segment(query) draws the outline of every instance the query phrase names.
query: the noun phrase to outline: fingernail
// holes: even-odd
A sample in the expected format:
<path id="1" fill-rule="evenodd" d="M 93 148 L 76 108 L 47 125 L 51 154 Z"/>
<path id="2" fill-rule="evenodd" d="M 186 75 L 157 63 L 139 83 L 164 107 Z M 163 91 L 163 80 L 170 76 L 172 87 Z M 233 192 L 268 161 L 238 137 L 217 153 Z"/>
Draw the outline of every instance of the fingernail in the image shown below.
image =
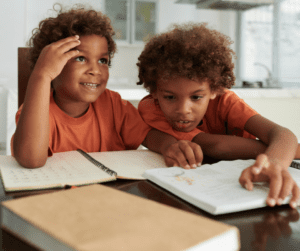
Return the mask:
<path id="1" fill-rule="evenodd" d="M 280 197 L 277 201 L 277 205 L 282 205 L 283 201 Z"/>
<path id="2" fill-rule="evenodd" d="M 259 174 L 260 170 L 260 168 L 253 168 L 253 172 L 256 174 Z"/>
<path id="3" fill-rule="evenodd" d="M 75 35 L 76 38 L 79 38 L 79 35 Z"/>
<path id="4" fill-rule="evenodd" d="M 195 165 L 194 163 L 192 166 L 193 169 L 196 169 L 197 167 L 196 163 Z"/>
<path id="5" fill-rule="evenodd" d="M 201 163 L 198 163 L 197 166 L 200 167 L 201 165 Z"/>
<path id="6" fill-rule="evenodd" d="M 297 207 L 297 203 L 295 202 L 291 202 L 291 206 L 292 208 L 296 208 Z"/>
<path id="7" fill-rule="evenodd" d="M 248 191 L 249 189 L 248 188 L 248 184 L 245 184 L 244 186 Z"/>
<path id="8" fill-rule="evenodd" d="M 184 166 L 184 169 L 190 169 L 190 167 L 191 166 L 188 165 Z"/>
<path id="9" fill-rule="evenodd" d="M 274 205 L 275 207 L 276 202 L 275 199 L 269 198 L 268 200 L 269 204 L 268 202 L 269 206 L 273 207 Z"/>

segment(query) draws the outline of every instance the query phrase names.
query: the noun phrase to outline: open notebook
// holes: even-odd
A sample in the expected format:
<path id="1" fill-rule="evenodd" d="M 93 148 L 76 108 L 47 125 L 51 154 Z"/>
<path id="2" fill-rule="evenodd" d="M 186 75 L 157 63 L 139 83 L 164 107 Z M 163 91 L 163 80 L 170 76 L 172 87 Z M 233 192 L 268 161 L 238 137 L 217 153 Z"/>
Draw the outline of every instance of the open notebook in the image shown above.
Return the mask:
<path id="1" fill-rule="evenodd" d="M 211 165 L 207 164 L 195 169 L 186 170 L 178 167 L 165 168 L 161 168 L 150 170 L 146 170 L 143 176 L 153 182 L 174 194 L 184 200 L 192 204 L 213 215 L 223 214 L 259 208 L 267 206 L 266 201 L 269 190 L 268 183 L 263 182 L 255 183 L 253 190 L 249 191 L 242 187 L 239 182 L 239 177 L 244 169 L 254 164 L 255 160 L 235 160 L 233 161 L 221 161 Z M 289 167 L 289 172 L 300 188 L 300 170 L 296 168 Z M 290 197 L 289 195 L 283 202 L 283 204 L 288 204 Z M 294 161 L 294 165 L 297 163 Z"/>
<path id="2" fill-rule="evenodd" d="M 145 170 L 166 166 L 162 155 L 148 150 L 135 150 L 86 153 L 80 150 L 60 153 L 56 153 L 51 157 L 49 157 L 44 167 L 33 169 L 28 169 L 20 166 L 13 156 L 0 156 L 0 163 L 1 175 L 5 190 L 7 191 L 30 190 L 63 187 L 67 185 L 73 185 L 77 186 L 82 185 L 112 181 L 118 178 L 127 179 L 146 179 L 141 176 Z"/>

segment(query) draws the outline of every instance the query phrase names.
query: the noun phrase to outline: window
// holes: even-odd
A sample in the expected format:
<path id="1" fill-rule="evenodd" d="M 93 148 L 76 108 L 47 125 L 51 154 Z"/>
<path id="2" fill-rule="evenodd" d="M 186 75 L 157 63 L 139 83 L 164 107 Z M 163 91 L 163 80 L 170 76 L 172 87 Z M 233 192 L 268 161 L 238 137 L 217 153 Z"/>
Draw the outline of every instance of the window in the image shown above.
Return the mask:
<path id="1" fill-rule="evenodd" d="M 279 81 L 280 86 L 285 87 L 300 87 L 300 42 L 300 0 L 285 0 L 281 2 L 277 0 L 277 4 L 252 9 L 243 13 L 242 34 L 244 43 L 243 47 L 245 51 L 241 65 L 242 72 L 241 79 L 257 80 L 261 80 L 268 77 L 268 69 L 273 77 Z"/>
<path id="2" fill-rule="evenodd" d="M 116 33 L 116 39 L 118 42 L 131 44 L 134 43 L 141 43 L 146 40 L 147 40 L 157 32 L 157 16 L 158 5 L 157 1 L 135 0 L 105 0 L 105 12 L 111 20 Z"/>

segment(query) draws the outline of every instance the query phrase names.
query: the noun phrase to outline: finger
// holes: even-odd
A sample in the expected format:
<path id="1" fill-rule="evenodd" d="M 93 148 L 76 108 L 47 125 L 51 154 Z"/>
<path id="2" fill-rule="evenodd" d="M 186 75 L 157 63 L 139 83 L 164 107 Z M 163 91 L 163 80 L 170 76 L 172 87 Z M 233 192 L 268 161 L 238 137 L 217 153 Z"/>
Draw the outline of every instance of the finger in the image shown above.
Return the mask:
<path id="1" fill-rule="evenodd" d="M 78 54 L 79 54 L 79 51 L 77 50 L 72 50 L 70 51 L 69 51 L 65 53 L 65 58 L 66 56 L 67 61 L 74 57 Z"/>
<path id="2" fill-rule="evenodd" d="M 266 154 L 262 154 L 258 155 L 254 164 L 252 167 L 252 170 L 253 174 L 257 174 L 256 175 L 260 173 L 264 168 L 269 168 L 270 164 L 268 157 Z"/>
<path id="3" fill-rule="evenodd" d="M 178 164 L 178 166 L 180 166 L 184 168 L 185 169 L 189 169 L 191 168 L 186 159 L 186 156 L 180 151 L 176 151 L 173 156 L 169 156 L 169 158 L 171 158 L 175 160 Z"/>
<path id="4" fill-rule="evenodd" d="M 58 52 L 59 51 L 62 53 L 66 53 L 73 50 L 81 43 L 80 40 L 73 40 L 75 41 L 71 41 L 62 45 L 58 48 Z"/>
<path id="5" fill-rule="evenodd" d="M 282 171 L 282 187 L 280 192 L 279 197 L 277 201 L 277 205 L 281 205 L 286 196 L 288 196 L 292 191 L 294 185 L 294 181 L 288 171 Z"/>
<path id="6" fill-rule="evenodd" d="M 52 43 L 51 45 L 52 45 L 58 48 L 59 47 L 60 47 L 70 42 L 78 41 L 79 40 L 79 36 L 77 35 L 73 35 L 75 36 L 69 36 L 71 37 L 64 38 Z"/>
<path id="7" fill-rule="evenodd" d="M 295 182 L 292 190 L 292 197 L 289 204 L 291 208 L 294 208 L 295 209 L 298 205 L 299 200 L 300 196 L 300 191 L 298 186 Z"/>
<path id="8" fill-rule="evenodd" d="M 190 145 L 186 143 L 181 143 L 180 142 L 179 147 L 182 152 L 183 156 L 185 156 L 185 161 L 185 163 L 182 158 L 182 164 L 184 164 L 183 167 L 187 164 L 185 164 L 186 161 L 191 168 L 195 168 L 197 167 L 194 152 Z M 179 163 L 181 163 L 180 161 Z"/>
<path id="9" fill-rule="evenodd" d="M 201 165 L 203 161 L 203 157 L 204 159 L 203 153 L 201 148 L 198 144 L 194 144 L 194 145 L 193 149 L 195 158 L 196 164 L 198 167 L 201 166 Z"/>
<path id="10" fill-rule="evenodd" d="M 277 171 L 276 173 L 276 171 L 272 173 L 270 177 L 270 190 L 268 196 L 267 201 L 266 201 L 268 205 L 272 207 L 275 206 L 276 203 L 280 192 L 282 187 L 282 178 L 279 172 Z M 274 168 L 275 170 L 275 167 Z"/>
<path id="11" fill-rule="evenodd" d="M 242 173 L 239 179 L 239 183 L 248 190 L 251 191 L 253 188 L 253 184 L 252 179 L 253 181 L 253 175 L 250 168 L 245 169 Z"/>
<path id="12" fill-rule="evenodd" d="M 176 162 L 177 161 L 169 157 L 165 157 L 165 160 L 166 166 L 170 167 L 177 166 L 181 166 Z"/>

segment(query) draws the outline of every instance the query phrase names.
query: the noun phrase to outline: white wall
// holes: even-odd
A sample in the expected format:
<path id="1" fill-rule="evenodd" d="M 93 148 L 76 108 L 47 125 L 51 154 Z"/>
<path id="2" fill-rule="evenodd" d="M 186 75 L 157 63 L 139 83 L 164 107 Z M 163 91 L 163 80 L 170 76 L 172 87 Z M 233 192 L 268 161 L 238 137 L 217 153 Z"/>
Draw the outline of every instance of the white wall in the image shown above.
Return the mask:
<path id="1" fill-rule="evenodd" d="M 97 10 L 103 9 L 103 0 L 5 0 L 1 0 L 0 5 L 1 12 L 0 19 L 0 86 L 14 91 L 9 93 L 16 93 L 17 85 L 17 48 L 26 46 L 26 43 L 30 37 L 33 29 L 37 27 L 40 21 L 45 18 L 53 15 L 52 8 L 54 3 L 58 2 L 68 6 L 78 3 L 88 4 Z M 225 13 L 220 11 L 206 10 L 197 10 L 194 5 L 184 4 L 174 4 L 175 0 L 159 0 L 158 28 L 158 32 L 164 32 L 173 23 L 182 23 L 190 21 L 201 22 L 208 22 L 210 27 L 221 31 L 230 36 L 236 27 L 227 22 L 227 20 L 232 20 L 232 14 Z M 112 67 L 110 70 L 110 75 L 109 88 L 114 88 L 114 84 L 119 83 L 135 85 L 138 73 L 136 63 L 138 57 L 143 49 L 143 45 L 137 46 L 122 46 L 118 45 L 118 50 L 112 62 Z M 7 118 L 13 118 L 16 112 L 17 106 L 13 102 L 17 102 L 16 95 L 12 95 L 11 107 L 7 108 L 6 96 L 2 96 L 10 91 L 2 91 L 0 94 L 1 103 L 0 116 L 1 121 L 0 126 L 0 144 L 10 137 L 11 132 L 15 128 L 6 129 L 5 125 L 15 124 L 11 121 L 7 122 Z M 9 110 L 9 114 L 4 113 Z"/>

